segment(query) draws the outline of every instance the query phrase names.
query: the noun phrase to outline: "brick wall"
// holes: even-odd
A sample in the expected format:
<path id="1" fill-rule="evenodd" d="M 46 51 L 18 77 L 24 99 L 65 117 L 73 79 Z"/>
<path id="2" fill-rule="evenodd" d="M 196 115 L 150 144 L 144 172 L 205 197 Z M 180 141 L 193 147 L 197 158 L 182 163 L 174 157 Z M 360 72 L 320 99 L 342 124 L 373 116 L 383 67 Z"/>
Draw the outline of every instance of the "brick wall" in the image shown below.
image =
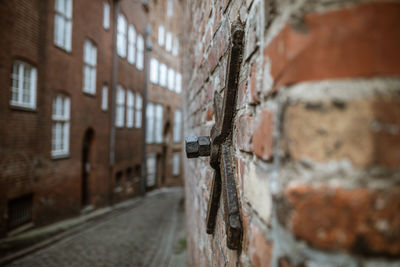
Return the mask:
<path id="1" fill-rule="evenodd" d="M 213 171 L 207 158 L 184 160 L 188 243 L 191 266 L 392 266 L 400 264 L 400 217 L 399 213 L 400 197 L 400 78 L 400 35 L 399 29 L 400 3 L 396 1 L 320 1 L 226 0 L 222 1 L 193 1 L 186 4 L 184 75 L 185 84 L 184 107 L 185 136 L 208 135 L 214 122 L 212 101 L 215 92 L 224 92 L 231 22 L 239 17 L 245 27 L 245 49 L 239 77 L 239 88 L 233 137 L 237 193 L 239 198 L 243 233 L 240 251 L 229 250 L 226 245 L 226 237 L 221 198 L 214 235 L 207 235 L 205 221 Z"/>
<path id="2" fill-rule="evenodd" d="M 54 45 L 54 0 L 18 0 L 1 2 L 0 7 L 0 83 L 2 89 L 0 93 L 0 237 L 6 236 L 8 215 L 7 204 L 10 200 L 29 194 L 33 194 L 33 225 L 39 226 L 80 214 L 82 208 L 87 205 L 99 207 L 129 198 L 140 193 L 140 178 L 136 176 L 136 167 L 141 164 L 141 140 L 144 129 L 129 129 L 125 127 L 117 130 L 116 139 L 116 159 L 114 167 L 109 165 L 110 145 L 112 74 L 114 39 L 114 24 L 113 20 L 114 2 L 110 0 L 110 28 L 106 30 L 103 26 L 103 1 L 73 0 L 72 31 L 72 50 L 68 52 Z M 15 59 L 20 59 L 28 62 L 37 68 L 37 107 L 33 110 L 27 110 L 10 105 L 11 93 L 11 71 Z M 52 108 L 53 98 L 60 93 L 67 95 L 71 101 L 69 156 L 57 159 L 51 157 L 52 141 Z M 83 92 L 83 48 L 85 39 L 91 40 L 97 47 L 96 86 L 96 93 L 92 95 Z M 144 71 L 139 71 L 124 59 L 119 58 L 119 75 L 118 80 L 125 88 L 142 94 L 144 87 Z M 141 2 L 124 1 L 119 1 L 121 9 L 130 24 L 134 24 L 138 33 L 144 34 L 147 17 Z M 94 132 L 89 159 L 91 168 L 87 181 L 88 203 L 82 203 L 84 187 L 82 185 L 83 145 L 85 133 L 90 129 Z M 101 105 L 103 85 L 108 85 L 108 110 L 102 111 Z M 116 172 L 123 172 L 122 191 L 114 192 Z M 123 182 L 130 167 L 134 183 L 131 187 Z"/>

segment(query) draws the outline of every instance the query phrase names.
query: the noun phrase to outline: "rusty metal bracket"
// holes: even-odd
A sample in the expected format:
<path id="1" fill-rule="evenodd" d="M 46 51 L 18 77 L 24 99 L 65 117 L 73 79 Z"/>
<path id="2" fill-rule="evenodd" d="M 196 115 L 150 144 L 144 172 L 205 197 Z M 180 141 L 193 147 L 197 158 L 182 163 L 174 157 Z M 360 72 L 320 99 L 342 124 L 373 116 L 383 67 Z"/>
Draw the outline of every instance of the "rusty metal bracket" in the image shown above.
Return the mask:
<path id="1" fill-rule="evenodd" d="M 231 43 L 228 61 L 228 69 L 226 75 L 226 85 L 224 89 L 224 96 L 223 100 L 218 92 L 215 92 L 214 99 L 214 106 L 215 124 L 211 130 L 210 136 L 191 137 L 185 138 L 187 158 L 193 158 L 203 156 L 210 156 L 210 165 L 215 170 L 208 205 L 206 226 L 208 234 L 213 234 L 215 228 L 220 196 L 222 191 L 224 207 L 224 217 L 227 236 L 227 245 L 229 249 L 237 250 L 241 248 L 242 228 L 238 198 L 236 188 L 235 170 L 232 153 L 232 138 L 233 120 L 236 110 L 236 103 L 240 68 L 243 56 L 243 39 L 244 33 L 243 26 L 238 20 L 231 24 Z"/>

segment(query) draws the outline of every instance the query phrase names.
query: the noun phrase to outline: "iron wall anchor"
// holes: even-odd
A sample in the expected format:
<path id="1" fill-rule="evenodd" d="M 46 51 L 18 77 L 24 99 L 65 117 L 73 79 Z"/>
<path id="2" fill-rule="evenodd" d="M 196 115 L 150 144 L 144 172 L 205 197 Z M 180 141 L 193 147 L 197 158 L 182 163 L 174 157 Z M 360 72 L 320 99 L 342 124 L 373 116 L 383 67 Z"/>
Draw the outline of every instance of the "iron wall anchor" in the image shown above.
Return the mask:
<path id="1" fill-rule="evenodd" d="M 214 108 L 215 124 L 211 130 L 210 136 L 188 137 L 185 140 L 186 153 L 188 158 L 196 158 L 202 156 L 210 156 L 210 164 L 214 171 L 214 175 L 208 205 L 206 226 L 207 225 L 207 234 L 213 234 L 214 232 L 221 191 L 223 196 L 225 226 L 227 237 L 227 245 L 229 249 L 237 250 L 241 248 L 242 230 L 239 203 L 236 190 L 236 175 L 232 153 L 232 137 L 233 119 L 235 114 L 239 75 L 243 54 L 243 39 L 244 33 L 243 26 L 239 21 L 235 21 L 231 26 L 231 43 L 229 56 L 228 60 L 227 83 L 224 89 L 224 99 L 216 92 L 214 96 Z"/>

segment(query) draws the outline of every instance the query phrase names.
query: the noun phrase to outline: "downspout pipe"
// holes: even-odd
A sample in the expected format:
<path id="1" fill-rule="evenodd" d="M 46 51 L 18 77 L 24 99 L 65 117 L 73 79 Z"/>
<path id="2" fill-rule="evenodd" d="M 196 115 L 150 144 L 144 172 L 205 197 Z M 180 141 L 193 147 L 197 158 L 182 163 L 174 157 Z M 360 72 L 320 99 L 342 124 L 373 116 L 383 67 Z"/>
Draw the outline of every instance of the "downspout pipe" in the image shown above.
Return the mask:
<path id="1" fill-rule="evenodd" d="M 142 118 L 143 125 L 142 150 L 142 169 L 141 167 L 142 172 L 141 191 L 141 195 L 145 195 L 147 186 L 147 160 L 146 141 L 147 119 L 146 113 L 147 111 L 147 97 L 148 93 L 149 75 L 149 59 L 152 48 L 150 37 L 151 32 L 151 28 L 148 23 L 146 27 L 145 38 L 145 61 L 144 68 L 145 82 L 143 94 L 143 104 L 142 109 L 143 107 Z"/>
<path id="2" fill-rule="evenodd" d="M 114 8 L 113 11 L 113 49 L 112 72 L 112 76 L 110 97 L 111 101 L 110 120 L 110 139 L 109 162 L 109 169 L 110 173 L 109 178 L 109 204 L 113 205 L 114 201 L 113 196 L 113 173 L 115 161 L 115 139 L 116 129 L 115 125 L 116 93 L 118 81 L 118 66 L 117 43 L 117 28 L 119 9 L 119 0 L 114 0 L 113 3 Z"/>

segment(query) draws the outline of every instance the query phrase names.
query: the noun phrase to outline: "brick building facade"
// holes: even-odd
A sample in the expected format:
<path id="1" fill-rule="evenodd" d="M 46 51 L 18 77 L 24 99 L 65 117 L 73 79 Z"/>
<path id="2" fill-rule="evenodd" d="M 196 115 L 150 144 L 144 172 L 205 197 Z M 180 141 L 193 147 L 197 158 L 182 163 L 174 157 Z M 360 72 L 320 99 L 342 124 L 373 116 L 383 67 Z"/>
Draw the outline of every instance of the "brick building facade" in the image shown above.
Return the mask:
<path id="1" fill-rule="evenodd" d="M 147 174 L 148 179 L 147 183 L 148 187 L 173 186 L 182 185 L 183 181 L 182 169 L 182 149 L 181 145 L 182 141 L 182 101 L 181 48 L 182 17 L 183 11 L 182 1 L 178 0 L 151 0 L 149 3 L 149 22 L 151 29 L 151 51 L 149 61 L 149 72 L 147 116 L 146 134 L 147 152 Z"/>
<path id="2" fill-rule="evenodd" d="M 240 223 L 243 229 L 239 250 L 228 250 L 223 203 L 221 196 L 214 235 L 206 234 L 206 218 L 213 171 L 207 158 L 192 159 L 184 161 L 188 243 L 191 266 L 396 266 L 400 264 L 400 212 L 399 168 L 400 164 L 400 51 L 400 19 L 400 5 L 398 1 L 323 1 L 227 0 L 223 1 L 192 1 L 185 4 L 184 55 L 184 136 L 209 135 L 214 119 L 213 99 L 216 92 L 226 93 L 226 81 L 232 22 L 239 18 L 244 26 L 244 52 L 238 80 L 238 93 L 232 140 L 235 181 L 239 204 Z"/>
<path id="3" fill-rule="evenodd" d="M 43 225 L 68 217 L 78 215 L 81 211 L 111 204 L 139 194 L 141 190 L 141 173 L 143 126 L 143 91 L 145 87 L 144 56 L 144 43 L 148 6 L 137 1 L 33 0 L 3 1 L 0 5 L 0 48 L 0 83 L 3 88 L 0 95 L 0 236 L 29 227 Z"/>

